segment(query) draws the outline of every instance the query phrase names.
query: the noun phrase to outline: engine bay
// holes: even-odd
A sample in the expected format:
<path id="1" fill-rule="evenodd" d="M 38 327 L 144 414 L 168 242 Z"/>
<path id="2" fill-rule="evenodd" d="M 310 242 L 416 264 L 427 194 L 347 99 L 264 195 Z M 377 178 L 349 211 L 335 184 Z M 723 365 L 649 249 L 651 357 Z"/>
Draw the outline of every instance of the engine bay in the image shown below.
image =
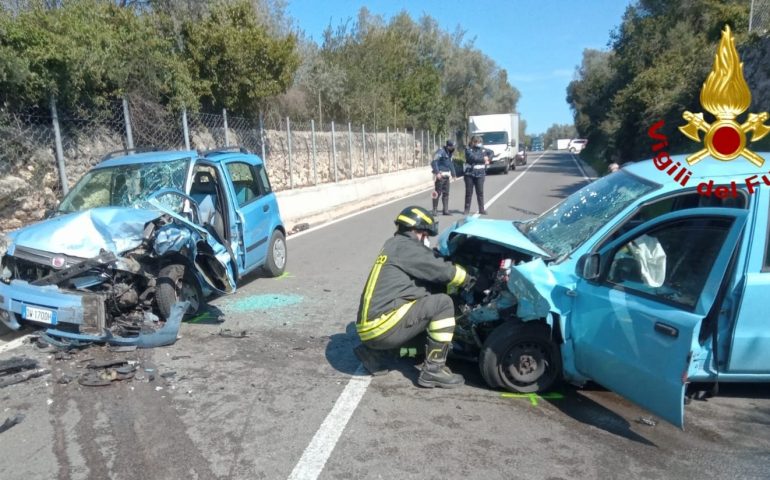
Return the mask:
<path id="1" fill-rule="evenodd" d="M 454 263 L 462 266 L 475 278 L 475 282 L 452 295 L 456 310 L 455 347 L 455 354 L 466 357 L 470 360 L 475 360 L 484 342 L 491 332 L 501 324 L 510 321 L 519 321 L 516 316 L 517 299 L 507 288 L 507 283 L 512 266 L 532 260 L 530 256 L 482 238 L 460 235 L 456 235 L 450 241 L 451 259 Z"/>

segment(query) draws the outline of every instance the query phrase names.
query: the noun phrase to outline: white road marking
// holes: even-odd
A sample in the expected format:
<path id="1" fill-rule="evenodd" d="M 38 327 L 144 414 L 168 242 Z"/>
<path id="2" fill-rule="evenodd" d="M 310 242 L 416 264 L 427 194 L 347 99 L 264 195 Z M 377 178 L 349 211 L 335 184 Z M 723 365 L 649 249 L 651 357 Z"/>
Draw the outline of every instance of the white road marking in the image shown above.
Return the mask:
<path id="1" fill-rule="evenodd" d="M 505 187 L 487 202 L 485 204 L 485 210 L 487 209 L 505 193 L 509 189 L 520 179 L 527 173 L 529 169 L 533 166 L 543 157 L 544 153 L 527 166 L 528 167 L 515 178 Z"/>
<path id="2" fill-rule="evenodd" d="M 588 176 L 583 168 L 581 163 L 574 154 L 570 153 L 570 155 L 573 160 L 577 166 L 586 182 L 591 183 L 594 179 Z"/>
<path id="3" fill-rule="evenodd" d="M 364 395 L 372 379 L 366 372 L 363 365 L 359 364 L 358 368 L 336 401 L 334 406 L 323 422 L 289 476 L 289 480 L 316 480 L 320 475 L 328 459 L 331 455 L 346 426 Z M 496 200 L 525 174 L 544 155 L 542 154 L 519 175 L 514 179 L 498 194 L 485 204 L 485 208 L 491 206 Z M 313 229 L 306 230 L 299 233 L 306 233 L 313 231 L 384 205 L 380 205 L 365 210 L 319 226 Z"/>
<path id="4" fill-rule="evenodd" d="M 5 352 L 10 351 L 23 345 L 30 335 L 26 333 L 25 335 L 10 341 L 0 346 L 0 354 Z"/>
<path id="5" fill-rule="evenodd" d="M 316 480 L 321 473 L 337 442 L 370 383 L 372 378 L 360 364 L 353 376 L 337 400 L 334 406 L 321 425 L 288 478 L 292 480 Z"/>

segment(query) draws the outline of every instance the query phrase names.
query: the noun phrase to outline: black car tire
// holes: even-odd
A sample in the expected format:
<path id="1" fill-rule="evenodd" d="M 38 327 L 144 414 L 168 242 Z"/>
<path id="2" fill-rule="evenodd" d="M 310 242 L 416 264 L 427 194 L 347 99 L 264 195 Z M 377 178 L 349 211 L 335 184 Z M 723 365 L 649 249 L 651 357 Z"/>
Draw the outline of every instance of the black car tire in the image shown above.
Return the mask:
<path id="1" fill-rule="evenodd" d="M 202 291 L 200 286 L 196 278 L 186 265 L 182 264 L 170 264 L 160 270 L 157 280 L 156 287 L 156 302 L 160 316 L 167 321 L 171 314 L 173 305 L 180 301 L 190 301 L 190 305 L 185 315 L 195 315 L 202 309 L 204 302 Z"/>
<path id="2" fill-rule="evenodd" d="M 275 230 L 272 235 L 268 246 L 268 250 L 266 262 L 263 269 L 272 277 L 277 277 L 283 274 L 285 270 L 287 258 L 287 247 L 284 234 L 279 230 Z"/>
<path id="3" fill-rule="evenodd" d="M 551 328 L 543 323 L 516 323 L 508 321 L 496 328 L 487 338 L 480 352 L 479 365 L 482 376 L 490 387 L 518 393 L 534 393 L 546 391 L 561 377 L 562 365 L 559 348 L 551 338 Z"/>

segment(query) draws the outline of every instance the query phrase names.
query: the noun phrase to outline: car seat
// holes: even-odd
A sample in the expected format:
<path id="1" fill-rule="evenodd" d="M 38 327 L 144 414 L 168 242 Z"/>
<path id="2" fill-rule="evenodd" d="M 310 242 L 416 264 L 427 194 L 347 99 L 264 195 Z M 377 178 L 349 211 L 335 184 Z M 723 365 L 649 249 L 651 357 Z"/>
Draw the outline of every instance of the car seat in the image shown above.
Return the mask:
<path id="1" fill-rule="evenodd" d="M 195 174 L 192 186 L 191 185 L 190 195 L 198 204 L 199 208 L 200 222 L 205 227 L 209 226 L 213 229 L 218 241 L 225 241 L 223 220 L 221 212 L 218 206 L 217 184 L 213 176 L 208 171 L 200 171 Z"/>

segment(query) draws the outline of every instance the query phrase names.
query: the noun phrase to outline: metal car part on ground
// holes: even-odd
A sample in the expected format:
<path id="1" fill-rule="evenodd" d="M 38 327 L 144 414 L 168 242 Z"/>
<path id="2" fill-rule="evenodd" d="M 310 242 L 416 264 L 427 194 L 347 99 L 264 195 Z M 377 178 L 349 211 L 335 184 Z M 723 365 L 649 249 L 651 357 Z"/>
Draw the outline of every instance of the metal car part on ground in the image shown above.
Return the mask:
<path id="1" fill-rule="evenodd" d="M 770 330 L 764 320 L 763 298 L 770 283 L 770 256 L 766 254 L 770 239 L 770 188 L 746 185 L 746 180 L 757 174 L 749 164 L 704 161 L 686 187 L 649 161 L 630 164 L 616 173 L 594 181 L 539 216 L 527 222 L 466 218 L 441 234 L 439 252 L 478 274 L 475 288 L 454 295 L 458 311 L 455 346 L 456 354 L 478 361 L 483 376 L 490 386 L 516 392 L 542 392 L 561 379 L 579 385 L 592 380 L 614 391 L 676 425 L 683 425 L 685 388 L 689 382 L 770 382 Z M 725 195 L 702 195 L 698 186 L 710 184 Z"/>

